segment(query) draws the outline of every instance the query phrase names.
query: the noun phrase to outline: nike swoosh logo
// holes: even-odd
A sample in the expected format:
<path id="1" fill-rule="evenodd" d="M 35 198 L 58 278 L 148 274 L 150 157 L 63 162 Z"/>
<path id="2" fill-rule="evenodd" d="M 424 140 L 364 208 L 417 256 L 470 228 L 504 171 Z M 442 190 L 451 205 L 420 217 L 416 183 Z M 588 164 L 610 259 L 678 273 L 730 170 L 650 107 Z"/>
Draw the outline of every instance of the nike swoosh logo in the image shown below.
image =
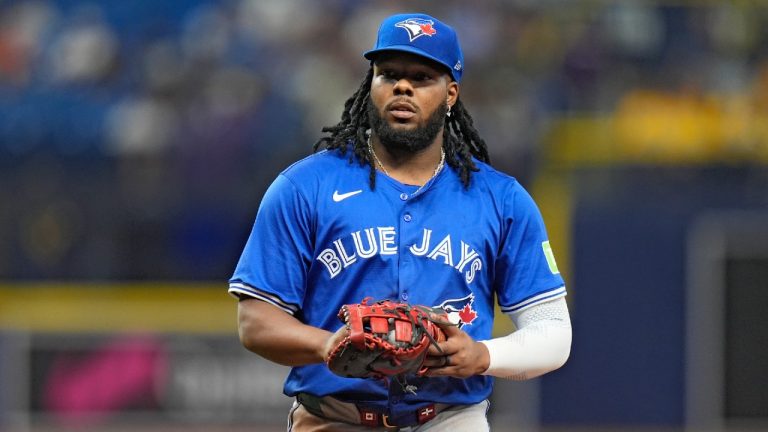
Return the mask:
<path id="1" fill-rule="evenodd" d="M 341 194 L 336 190 L 333 195 L 333 201 L 337 202 L 341 202 L 343 200 L 358 194 L 363 192 L 361 191 L 363 190 L 358 190 L 345 193 Z"/>

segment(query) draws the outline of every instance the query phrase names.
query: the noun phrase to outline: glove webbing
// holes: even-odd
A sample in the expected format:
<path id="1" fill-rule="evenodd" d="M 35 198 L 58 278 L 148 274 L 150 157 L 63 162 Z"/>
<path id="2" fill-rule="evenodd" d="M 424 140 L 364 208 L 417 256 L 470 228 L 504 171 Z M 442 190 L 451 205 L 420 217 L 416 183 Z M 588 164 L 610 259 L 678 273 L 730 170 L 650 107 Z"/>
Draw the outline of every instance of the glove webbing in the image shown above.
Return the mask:
<path id="1" fill-rule="evenodd" d="M 404 304 L 400 304 L 395 307 L 396 308 L 390 309 L 383 308 L 382 310 L 388 313 L 395 314 L 395 312 L 400 312 L 404 315 L 407 316 L 413 328 L 418 328 L 427 336 L 430 341 L 430 344 L 436 347 L 440 354 L 444 354 L 438 343 L 422 323 L 422 319 L 426 319 L 433 323 L 448 324 L 453 325 L 452 323 L 440 321 L 432 318 L 430 313 L 421 307 L 414 307 Z M 415 319 L 410 312 L 412 310 L 418 310 L 418 320 Z M 417 333 L 412 331 L 412 343 L 416 342 L 413 339 Z"/>
<path id="2" fill-rule="evenodd" d="M 394 314 L 398 311 L 407 316 L 413 328 L 419 328 L 427 337 L 432 345 L 438 350 L 440 354 L 444 353 L 437 342 L 429 331 L 424 326 L 421 319 L 426 319 L 434 323 L 438 323 L 446 325 L 455 325 L 455 324 L 433 318 L 428 309 L 421 307 L 414 307 L 404 304 L 398 304 L 395 308 L 389 309 L 381 309 L 386 312 Z M 394 378 L 401 387 L 403 391 L 415 395 L 418 388 L 416 386 L 408 384 L 405 374 L 394 375 Z M 418 311 L 418 319 L 415 319 L 410 312 L 413 308 Z M 414 338 L 417 332 L 412 332 L 413 336 Z"/>

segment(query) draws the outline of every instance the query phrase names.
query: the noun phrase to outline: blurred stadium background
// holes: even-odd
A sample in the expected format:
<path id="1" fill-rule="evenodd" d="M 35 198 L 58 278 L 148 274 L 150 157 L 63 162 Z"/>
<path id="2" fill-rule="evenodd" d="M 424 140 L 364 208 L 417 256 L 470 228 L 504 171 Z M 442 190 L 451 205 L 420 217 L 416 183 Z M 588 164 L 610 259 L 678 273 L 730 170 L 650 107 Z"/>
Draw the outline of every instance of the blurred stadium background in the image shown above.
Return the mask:
<path id="1" fill-rule="evenodd" d="M 226 286 L 266 185 L 288 163 L 310 152 L 322 126 L 336 123 L 344 100 L 355 89 L 367 66 L 359 54 L 372 44 L 378 21 L 391 12 L 418 10 L 434 14 L 457 27 L 468 59 L 461 95 L 489 145 L 495 166 L 515 175 L 533 193 L 545 216 L 558 260 L 569 286 L 575 336 L 571 359 L 564 368 L 541 379 L 523 383 L 498 382 L 490 418 L 496 431 L 644 430 L 731 431 L 768 429 L 768 203 L 768 3 L 757 1 L 520 1 L 192 0 L 4 0 L 0 2 L 0 430 L 17 432 L 72 430 L 106 431 L 283 430 L 289 400 L 280 394 L 284 370 L 242 350 L 236 337 L 235 302 L 226 295 Z M 510 330 L 504 317 L 496 330 Z"/>

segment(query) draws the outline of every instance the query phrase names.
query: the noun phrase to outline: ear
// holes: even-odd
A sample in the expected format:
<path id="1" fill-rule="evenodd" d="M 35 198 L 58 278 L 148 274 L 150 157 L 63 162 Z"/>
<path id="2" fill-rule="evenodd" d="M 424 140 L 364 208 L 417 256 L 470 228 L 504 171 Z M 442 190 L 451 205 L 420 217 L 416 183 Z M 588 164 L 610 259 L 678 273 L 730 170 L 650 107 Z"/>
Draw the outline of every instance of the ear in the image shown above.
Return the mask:
<path id="1" fill-rule="evenodd" d="M 459 84 L 455 81 L 449 81 L 447 89 L 447 97 L 446 101 L 449 107 L 451 107 L 455 104 L 458 99 L 459 95 Z"/>

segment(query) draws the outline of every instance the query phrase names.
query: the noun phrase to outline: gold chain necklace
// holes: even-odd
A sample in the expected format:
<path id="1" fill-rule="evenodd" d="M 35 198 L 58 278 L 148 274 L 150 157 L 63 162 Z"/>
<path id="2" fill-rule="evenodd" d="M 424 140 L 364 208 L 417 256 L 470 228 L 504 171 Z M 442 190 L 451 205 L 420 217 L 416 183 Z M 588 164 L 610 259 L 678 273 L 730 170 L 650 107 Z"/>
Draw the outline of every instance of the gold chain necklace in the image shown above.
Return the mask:
<path id="1" fill-rule="evenodd" d="M 442 146 L 441 149 L 441 157 L 439 163 L 433 173 L 431 177 L 421 186 L 414 192 L 410 195 L 415 195 L 423 189 L 426 185 L 430 181 L 437 176 L 444 166 L 445 158 L 445 152 Z M 369 135 L 367 145 L 368 143 L 368 149 L 376 163 L 387 176 L 392 177 L 387 170 L 383 165 L 377 156 L 373 149 L 371 140 Z"/>

